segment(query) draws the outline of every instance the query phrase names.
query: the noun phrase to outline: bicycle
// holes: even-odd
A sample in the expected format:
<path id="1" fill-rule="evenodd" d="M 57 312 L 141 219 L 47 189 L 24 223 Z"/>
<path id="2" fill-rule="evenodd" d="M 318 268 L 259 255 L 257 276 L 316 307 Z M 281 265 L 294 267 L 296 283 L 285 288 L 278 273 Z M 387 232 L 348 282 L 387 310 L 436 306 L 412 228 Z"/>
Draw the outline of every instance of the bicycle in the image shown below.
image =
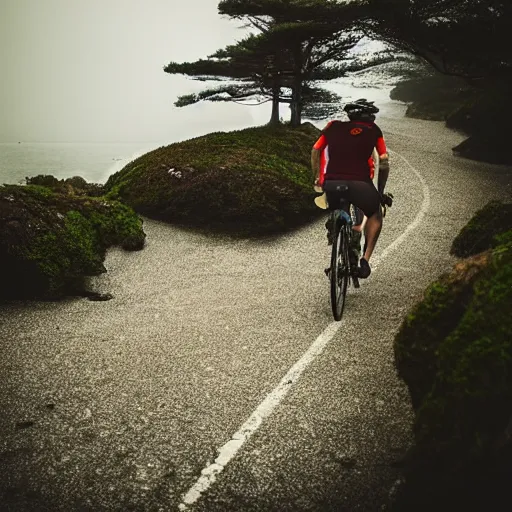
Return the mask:
<path id="1" fill-rule="evenodd" d="M 329 185 L 330 191 L 338 192 L 340 196 L 340 203 L 337 208 L 330 212 L 328 222 L 332 222 L 332 240 L 331 263 L 329 268 L 324 270 L 330 281 L 330 293 L 332 313 L 336 321 L 340 321 L 344 312 L 345 302 L 348 285 L 352 281 L 355 289 L 360 287 L 358 275 L 358 256 L 352 249 L 353 226 L 356 221 L 357 212 L 354 205 L 350 204 L 346 196 L 350 187 L 345 183 L 332 181 Z M 382 196 L 383 218 L 386 213 L 386 206 L 391 206 L 393 195 L 388 193 Z"/>

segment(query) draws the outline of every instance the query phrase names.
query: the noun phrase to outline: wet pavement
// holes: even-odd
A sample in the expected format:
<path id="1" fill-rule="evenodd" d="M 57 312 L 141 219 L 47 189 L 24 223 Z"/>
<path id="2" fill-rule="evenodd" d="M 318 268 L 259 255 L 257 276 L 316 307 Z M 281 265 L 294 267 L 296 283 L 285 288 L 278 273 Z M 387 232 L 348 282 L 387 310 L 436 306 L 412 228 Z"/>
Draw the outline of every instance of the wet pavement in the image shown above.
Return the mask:
<path id="1" fill-rule="evenodd" d="M 146 219 L 147 247 L 141 252 L 110 251 L 105 263 L 109 273 L 91 280 L 92 289 L 113 294 L 113 299 L 104 303 L 72 298 L 61 302 L 12 302 L 0 306 L 0 511 L 177 511 L 185 495 L 226 444 L 332 321 L 328 283 L 323 271 L 330 258 L 322 220 L 285 236 L 261 241 L 233 241 L 194 234 Z M 395 375 L 392 340 L 409 308 L 420 298 L 425 286 L 454 262 L 448 252 L 452 239 L 473 213 L 490 199 L 510 197 L 512 169 L 456 158 L 449 150 L 464 137 L 443 127 L 442 123 L 404 119 L 381 118 L 380 123 L 391 150 L 391 175 L 387 186 L 396 199 L 388 213 L 375 256 L 375 271 L 359 290 L 350 290 L 343 321 L 325 348 L 307 367 L 276 407 L 189 509 L 201 511 L 375 511 L 385 509 L 391 488 L 400 476 L 401 459 L 411 442 L 411 412 L 406 386 Z"/>

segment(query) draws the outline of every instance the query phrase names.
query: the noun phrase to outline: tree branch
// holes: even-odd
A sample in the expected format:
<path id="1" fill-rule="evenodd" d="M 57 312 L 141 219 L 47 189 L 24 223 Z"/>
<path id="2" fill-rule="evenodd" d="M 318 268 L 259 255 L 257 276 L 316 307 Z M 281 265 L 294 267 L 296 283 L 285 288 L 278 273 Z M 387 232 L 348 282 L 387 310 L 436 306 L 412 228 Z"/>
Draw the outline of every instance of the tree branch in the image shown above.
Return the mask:
<path id="1" fill-rule="evenodd" d="M 241 101 L 233 99 L 229 101 L 231 101 L 234 103 L 235 103 L 247 106 L 257 106 L 261 105 L 270 101 L 272 101 L 272 98 L 268 98 L 264 100 L 257 103 L 242 103 Z"/>

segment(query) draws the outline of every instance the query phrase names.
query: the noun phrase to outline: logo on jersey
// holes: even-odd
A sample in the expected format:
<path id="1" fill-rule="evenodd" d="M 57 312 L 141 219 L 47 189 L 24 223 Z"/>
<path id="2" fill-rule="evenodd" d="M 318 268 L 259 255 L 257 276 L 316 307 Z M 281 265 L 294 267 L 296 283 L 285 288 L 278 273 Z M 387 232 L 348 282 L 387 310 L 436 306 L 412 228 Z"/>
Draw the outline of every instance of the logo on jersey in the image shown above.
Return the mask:
<path id="1" fill-rule="evenodd" d="M 356 136 L 362 133 L 363 131 L 363 129 L 361 128 L 353 128 L 350 132 L 351 135 Z"/>

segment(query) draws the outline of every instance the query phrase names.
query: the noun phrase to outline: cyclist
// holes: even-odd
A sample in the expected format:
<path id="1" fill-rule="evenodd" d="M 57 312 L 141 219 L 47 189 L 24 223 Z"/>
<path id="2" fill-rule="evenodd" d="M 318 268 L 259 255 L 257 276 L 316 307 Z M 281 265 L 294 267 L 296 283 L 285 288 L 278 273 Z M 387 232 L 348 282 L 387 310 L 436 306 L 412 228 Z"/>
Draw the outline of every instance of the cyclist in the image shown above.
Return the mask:
<path id="1" fill-rule="evenodd" d="M 313 173 L 315 174 L 315 186 L 319 186 L 325 191 L 328 204 L 337 205 L 339 201 L 335 192 L 329 192 L 329 181 L 346 181 L 349 186 L 348 200 L 363 212 L 367 219 L 365 230 L 366 241 L 364 253 L 359 263 L 358 276 L 366 279 L 371 273 L 369 262 L 382 228 L 382 205 L 384 201 L 384 191 L 389 173 L 389 158 L 384 138 L 381 130 L 375 123 L 375 114 L 380 111 L 373 103 L 363 99 L 345 105 L 344 110 L 348 114 L 349 121 L 334 120 L 329 122 L 323 130 L 321 135 L 313 147 L 311 159 Z M 378 156 L 378 181 L 376 189 L 373 181 L 374 162 L 373 157 L 375 150 Z M 333 227 L 326 224 L 328 231 Z"/>

